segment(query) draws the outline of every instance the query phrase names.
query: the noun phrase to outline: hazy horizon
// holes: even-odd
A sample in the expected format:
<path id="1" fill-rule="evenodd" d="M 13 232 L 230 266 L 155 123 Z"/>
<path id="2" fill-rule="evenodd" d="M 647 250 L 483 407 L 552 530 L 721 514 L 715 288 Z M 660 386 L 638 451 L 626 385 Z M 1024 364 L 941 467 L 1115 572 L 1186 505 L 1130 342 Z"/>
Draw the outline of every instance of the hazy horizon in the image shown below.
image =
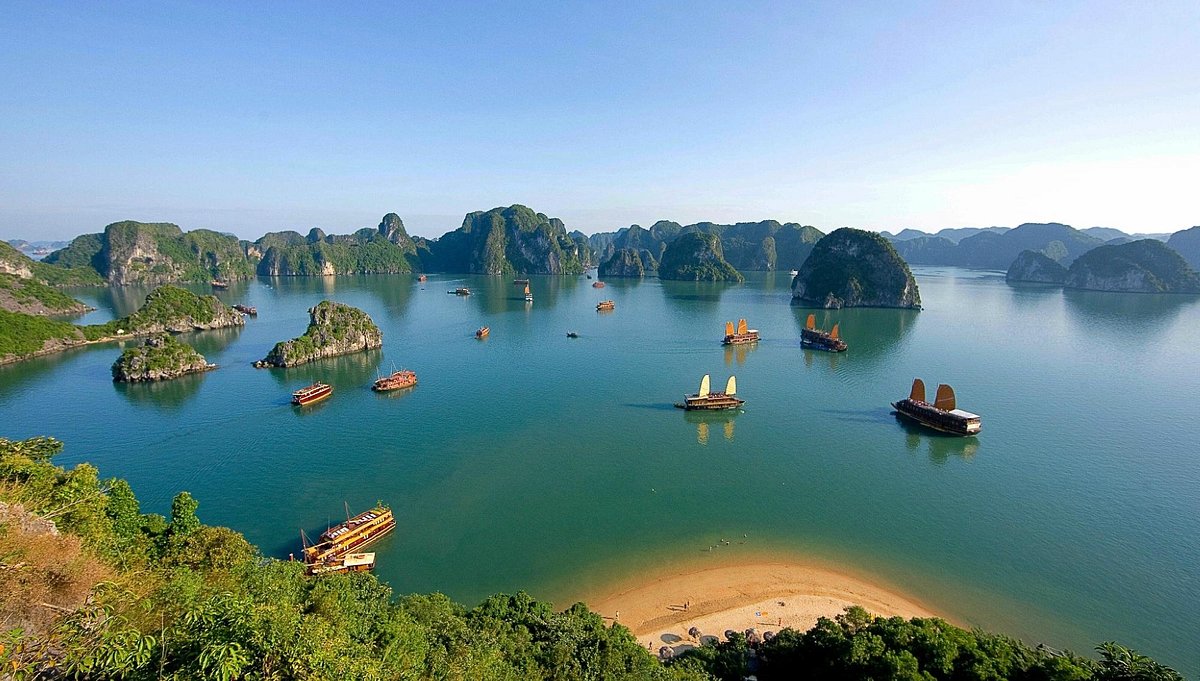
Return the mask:
<path id="1" fill-rule="evenodd" d="M 1200 77 L 1193 54 L 1200 4 L 1164 1 L 1150 9 L 1119 2 L 876 4 L 655 4 L 623 7 L 531 2 L 516 5 L 359 8 L 307 3 L 76 4 L 15 1 L 6 6 L 0 55 L 0 239 L 64 240 L 124 219 L 173 222 L 186 229 L 208 228 L 249 238 L 284 229 L 347 233 L 395 210 L 413 234 L 434 237 L 459 226 L 465 213 L 520 202 L 589 234 L 667 218 L 684 224 L 778 219 L 830 229 L 843 226 L 892 231 L 1052 221 L 1083 227 L 1103 224 L 1131 233 L 1171 233 L 1200 223 L 1192 182 L 1200 171 Z"/>

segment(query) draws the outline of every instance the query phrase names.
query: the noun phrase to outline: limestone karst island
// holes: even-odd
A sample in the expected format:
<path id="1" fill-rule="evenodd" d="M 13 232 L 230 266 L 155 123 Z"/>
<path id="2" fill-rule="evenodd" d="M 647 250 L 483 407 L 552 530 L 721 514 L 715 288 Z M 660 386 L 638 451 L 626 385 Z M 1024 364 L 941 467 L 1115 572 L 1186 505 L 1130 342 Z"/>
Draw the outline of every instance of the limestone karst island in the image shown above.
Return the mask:
<path id="1" fill-rule="evenodd" d="M 16 2 L 3 12 L 0 200 L 0 679 L 739 681 L 757 680 L 1122 681 L 1200 680 L 1200 418 L 1200 220 L 1190 183 L 1199 170 L 1193 6 L 1185 4 L 862 6 L 837 2 L 657 5 L 137 5 Z"/>

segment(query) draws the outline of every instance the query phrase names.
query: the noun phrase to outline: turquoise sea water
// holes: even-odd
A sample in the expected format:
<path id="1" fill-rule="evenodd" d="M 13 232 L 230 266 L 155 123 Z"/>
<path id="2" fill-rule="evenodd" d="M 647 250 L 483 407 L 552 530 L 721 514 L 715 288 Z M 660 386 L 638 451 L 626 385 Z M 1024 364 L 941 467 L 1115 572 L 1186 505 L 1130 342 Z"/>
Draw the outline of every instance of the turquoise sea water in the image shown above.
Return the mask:
<path id="1" fill-rule="evenodd" d="M 799 348 L 799 331 L 810 310 L 789 306 L 787 274 L 752 274 L 744 286 L 616 280 L 596 291 L 585 278 L 532 277 L 533 305 L 505 278 L 434 276 L 423 285 L 401 276 L 267 279 L 235 285 L 219 297 L 259 307 L 244 329 L 186 335 L 220 370 L 157 385 L 113 385 L 108 369 L 120 350 L 109 344 L 0 368 L 0 434 L 11 438 L 50 433 L 68 443 L 59 463 L 93 462 L 104 475 L 127 477 L 148 511 L 166 512 L 174 493 L 187 488 L 200 500 L 203 521 L 235 527 L 272 556 L 298 551 L 300 528 L 313 532 L 380 499 L 393 505 L 398 531 L 378 545 L 380 576 L 401 592 L 438 590 L 469 604 L 491 592 L 522 589 L 559 603 L 675 561 L 702 561 L 752 552 L 826 561 L 880 579 L 960 621 L 1083 652 L 1102 640 L 1117 639 L 1195 676 L 1200 669 L 1200 427 L 1195 404 L 1200 392 L 1200 298 L 1089 293 L 1007 285 L 997 273 L 917 268 L 925 310 L 816 311 L 823 327 L 838 321 L 851 350 L 838 356 Z M 309 308 L 324 297 L 360 307 L 381 325 L 384 349 L 286 370 L 252 369 L 274 342 L 303 332 Z M 983 415 L 983 434 L 974 440 L 935 436 L 898 422 L 889 410 L 915 377 L 954 384 L 961 407 Z M 708 372 L 718 387 L 734 372 L 747 408 L 737 416 L 699 418 L 671 407 Z M 97 309 L 86 321 L 101 321 L 136 309 L 146 289 L 77 291 Z M 756 347 L 727 349 L 718 344 L 726 321 L 744 316 L 764 337 Z M 401 394 L 378 395 L 367 387 L 392 367 L 416 370 L 421 384 Z M 290 391 L 319 379 L 336 387 L 332 399 L 304 410 L 288 405 Z M 614 313 L 596 313 L 594 303 L 615 299 Z M 466 299 L 446 294 L 462 284 L 476 292 Z M 746 541 L 707 552 L 721 537 Z M 493 331 L 483 342 L 471 336 L 483 324 Z"/>

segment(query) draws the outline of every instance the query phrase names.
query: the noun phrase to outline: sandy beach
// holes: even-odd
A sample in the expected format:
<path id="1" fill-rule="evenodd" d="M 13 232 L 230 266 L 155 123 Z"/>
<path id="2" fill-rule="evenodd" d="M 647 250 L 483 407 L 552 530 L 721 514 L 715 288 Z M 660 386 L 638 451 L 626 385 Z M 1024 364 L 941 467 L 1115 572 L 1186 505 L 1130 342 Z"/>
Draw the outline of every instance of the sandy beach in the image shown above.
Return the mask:
<path id="1" fill-rule="evenodd" d="M 656 652 L 667 645 L 679 652 L 700 643 L 686 633 L 694 626 L 702 632 L 701 639 L 708 636 L 723 637 L 725 630 L 743 631 L 752 627 L 761 633 L 789 627 L 805 631 L 814 625 L 820 616 L 834 617 L 850 605 L 859 605 L 876 615 L 911 617 L 943 616 L 913 599 L 856 577 L 825 567 L 783 562 L 756 561 L 744 563 L 681 569 L 618 586 L 612 591 L 587 600 L 593 610 L 630 628 L 644 646 Z"/>

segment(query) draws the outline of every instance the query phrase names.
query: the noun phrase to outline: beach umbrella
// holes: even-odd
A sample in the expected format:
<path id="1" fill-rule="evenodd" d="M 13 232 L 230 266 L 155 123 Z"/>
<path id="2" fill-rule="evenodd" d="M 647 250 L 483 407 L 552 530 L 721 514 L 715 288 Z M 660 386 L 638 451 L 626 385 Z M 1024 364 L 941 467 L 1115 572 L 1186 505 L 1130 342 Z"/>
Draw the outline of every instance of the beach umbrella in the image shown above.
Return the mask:
<path id="1" fill-rule="evenodd" d="M 725 638 L 728 640 L 732 640 L 738 633 L 733 630 L 726 630 L 724 633 Z"/>
<path id="2" fill-rule="evenodd" d="M 694 626 L 688 629 L 688 634 L 690 638 L 698 640 L 702 634 L 702 633 L 698 628 Z"/>
<path id="3" fill-rule="evenodd" d="M 667 646 L 660 647 L 659 654 L 660 658 L 665 659 L 671 659 L 674 653 L 673 649 Z"/>
<path id="4" fill-rule="evenodd" d="M 763 633 L 763 641 L 771 641 L 775 636 L 775 632 L 771 631 L 767 631 Z"/>

